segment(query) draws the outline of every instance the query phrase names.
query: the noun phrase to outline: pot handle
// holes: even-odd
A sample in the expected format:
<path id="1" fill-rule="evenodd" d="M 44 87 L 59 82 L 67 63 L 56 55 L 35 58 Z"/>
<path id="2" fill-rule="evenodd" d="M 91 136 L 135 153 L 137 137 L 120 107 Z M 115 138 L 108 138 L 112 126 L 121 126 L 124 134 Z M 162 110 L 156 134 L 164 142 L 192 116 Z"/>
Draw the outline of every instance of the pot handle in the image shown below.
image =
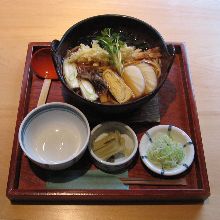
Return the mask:
<path id="1" fill-rule="evenodd" d="M 167 45 L 167 50 L 169 55 L 171 56 L 175 56 L 175 48 L 173 44 L 167 44 L 166 47 Z"/>
<path id="2" fill-rule="evenodd" d="M 57 48 L 58 48 L 60 42 L 59 41 L 55 39 L 55 40 L 52 41 L 51 45 L 51 49 L 54 54 L 57 52 Z"/>
<path id="3" fill-rule="evenodd" d="M 174 61 L 175 55 L 175 48 L 173 44 L 167 44 L 166 47 L 167 45 L 167 50 L 169 58 L 167 59 L 169 60 L 167 64 L 168 64 L 167 68 L 167 72 L 168 74 Z"/>
<path id="4" fill-rule="evenodd" d="M 52 58 L 56 71 L 58 75 L 58 77 L 60 77 L 62 72 L 61 70 L 62 68 L 62 59 L 60 55 L 58 53 L 58 49 L 60 42 L 57 40 L 53 40 L 51 44 L 51 52 Z"/>

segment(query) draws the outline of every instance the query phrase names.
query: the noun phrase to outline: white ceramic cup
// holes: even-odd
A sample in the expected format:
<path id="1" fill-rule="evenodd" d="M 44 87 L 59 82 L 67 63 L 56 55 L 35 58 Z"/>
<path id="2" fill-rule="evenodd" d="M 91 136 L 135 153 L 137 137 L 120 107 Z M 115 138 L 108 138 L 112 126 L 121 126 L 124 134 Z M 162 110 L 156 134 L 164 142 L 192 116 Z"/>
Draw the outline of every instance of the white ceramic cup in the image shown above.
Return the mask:
<path id="1" fill-rule="evenodd" d="M 19 133 L 19 142 L 22 149 L 28 158 L 32 160 L 36 164 L 43 168 L 54 170 L 59 170 L 64 169 L 74 164 L 81 158 L 87 147 L 90 135 L 90 128 L 87 119 L 81 111 L 73 106 L 65 103 L 53 102 L 41 106 L 34 109 L 25 117 L 20 126 Z"/>

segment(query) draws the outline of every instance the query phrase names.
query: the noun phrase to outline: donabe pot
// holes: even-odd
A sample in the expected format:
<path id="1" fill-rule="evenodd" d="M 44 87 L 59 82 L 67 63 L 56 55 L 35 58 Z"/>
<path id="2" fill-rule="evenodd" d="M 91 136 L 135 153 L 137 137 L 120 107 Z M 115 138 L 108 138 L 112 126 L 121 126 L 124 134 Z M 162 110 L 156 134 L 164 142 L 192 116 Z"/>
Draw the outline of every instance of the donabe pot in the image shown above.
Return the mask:
<path id="1" fill-rule="evenodd" d="M 167 45 L 164 41 L 159 32 L 152 27 L 148 24 L 142 21 L 132 17 L 121 15 L 100 15 L 98 16 L 91 17 L 81 21 L 74 25 L 69 29 L 65 33 L 60 41 L 56 40 L 53 40 L 51 47 L 54 64 L 59 78 L 65 88 L 68 92 L 67 94 L 77 103 L 83 107 L 87 109 L 95 110 L 99 111 L 103 113 L 118 113 L 127 112 L 133 110 L 146 103 L 156 95 L 160 89 L 166 79 L 173 62 L 174 58 L 175 52 L 174 46 L 171 44 Z M 68 85 L 65 81 L 63 73 L 63 60 L 66 55 L 68 49 L 70 49 L 82 43 L 89 44 L 91 40 L 96 34 L 101 32 L 105 28 L 111 28 L 116 32 L 120 32 L 124 34 L 127 38 L 128 44 L 133 45 L 137 47 L 147 48 L 160 47 L 161 52 L 162 56 L 161 63 L 161 75 L 159 79 L 158 84 L 155 90 L 150 94 L 141 98 L 134 100 L 124 104 L 104 104 L 87 100 L 82 97 L 73 91 Z"/>

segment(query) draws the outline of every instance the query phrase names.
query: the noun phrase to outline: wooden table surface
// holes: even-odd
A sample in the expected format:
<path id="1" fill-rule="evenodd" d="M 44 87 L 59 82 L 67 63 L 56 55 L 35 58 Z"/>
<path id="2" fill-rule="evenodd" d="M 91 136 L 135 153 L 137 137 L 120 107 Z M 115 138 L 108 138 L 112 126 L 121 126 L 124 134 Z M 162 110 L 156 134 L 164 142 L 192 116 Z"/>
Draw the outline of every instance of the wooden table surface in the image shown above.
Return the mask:
<path id="1" fill-rule="evenodd" d="M 2 0 L 0 8 L 0 96 L 0 121 L 1 125 L 0 132 L 1 147 L 0 158 L 0 219 L 126 219 L 219 219 L 220 211 L 220 174 L 219 170 L 220 160 L 220 137 L 219 133 L 220 111 L 220 38 L 220 2 L 212 0 L 208 1 L 203 0 L 197 1 L 186 0 L 182 1 L 172 0 L 165 1 L 153 0 L 149 1 L 133 0 L 120 1 L 116 0 L 71 1 L 51 0 L 26 1 L 18 0 L 10 1 Z M 106 13 L 124 14 L 136 17 L 149 23 L 161 33 L 166 41 L 182 42 L 186 43 L 196 102 L 198 110 L 211 191 L 211 197 L 202 204 L 178 205 L 62 205 L 12 205 L 5 195 L 14 131 L 25 58 L 28 43 L 32 41 L 50 41 L 56 38 L 60 39 L 63 33 L 73 24 L 87 17 Z"/>

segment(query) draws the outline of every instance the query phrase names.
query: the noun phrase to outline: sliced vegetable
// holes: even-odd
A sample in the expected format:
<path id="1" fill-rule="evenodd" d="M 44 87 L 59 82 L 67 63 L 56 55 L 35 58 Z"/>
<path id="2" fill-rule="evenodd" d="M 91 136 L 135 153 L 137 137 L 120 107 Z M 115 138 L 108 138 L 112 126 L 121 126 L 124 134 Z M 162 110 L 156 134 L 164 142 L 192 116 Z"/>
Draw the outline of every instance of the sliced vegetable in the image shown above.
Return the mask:
<path id="1" fill-rule="evenodd" d="M 98 96 L 95 91 L 94 87 L 92 85 L 89 81 L 85 80 L 84 81 L 83 79 L 79 81 L 79 86 L 82 94 L 84 98 L 89 100 L 92 101 L 93 101 L 97 100 Z"/>
<path id="2" fill-rule="evenodd" d="M 72 89 L 77 88 L 79 87 L 79 83 L 77 77 L 78 74 L 77 71 L 76 65 L 72 63 L 69 63 L 67 59 L 64 59 L 63 66 L 63 72 L 65 80 L 70 88 Z"/>
<path id="3" fill-rule="evenodd" d="M 151 148 L 148 150 L 147 155 L 150 161 L 156 164 L 158 164 L 162 166 L 162 167 L 166 169 L 170 169 L 175 167 L 178 166 L 183 159 L 185 155 L 183 149 L 183 148 L 180 143 L 178 143 L 171 138 L 171 137 L 166 134 L 159 134 L 153 139 L 153 143 Z"/>

